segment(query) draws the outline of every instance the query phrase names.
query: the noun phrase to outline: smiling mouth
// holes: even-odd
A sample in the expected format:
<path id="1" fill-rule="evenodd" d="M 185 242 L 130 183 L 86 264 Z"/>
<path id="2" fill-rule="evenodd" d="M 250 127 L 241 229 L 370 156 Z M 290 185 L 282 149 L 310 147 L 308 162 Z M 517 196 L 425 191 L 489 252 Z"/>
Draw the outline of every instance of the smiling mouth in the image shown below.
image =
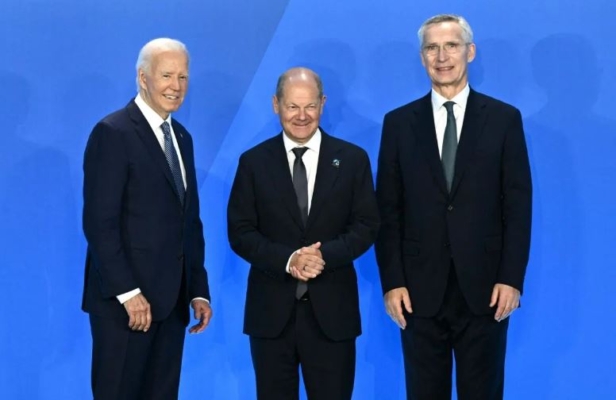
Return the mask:
<path id="1" fill-rule="evenodd" d="M 173 100 L 174 101 L 179 99 L 179 96 L 163 95 L 166 99 L 171 100 Z"/>

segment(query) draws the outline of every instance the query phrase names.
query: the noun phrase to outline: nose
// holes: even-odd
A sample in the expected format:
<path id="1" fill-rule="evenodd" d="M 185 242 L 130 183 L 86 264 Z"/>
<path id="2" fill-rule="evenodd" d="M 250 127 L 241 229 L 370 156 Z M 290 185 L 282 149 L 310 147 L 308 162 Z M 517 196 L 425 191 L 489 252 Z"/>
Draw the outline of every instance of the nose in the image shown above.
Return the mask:
<path id="1" fill-rule="evenodd" d="M 445 61 L 448 57 L 448 55 L 443 46 L 438 48 L 437 59 L 439 61 Z"/>
<path id="2" fill-rule="evenodd" d="M 300 108 L 299 107 L 298 119 L 303 120 L 306 118 L 306 113 L 304 109 Z"/>
<path id="3" fill-rule="evenodd" d="M 181 87 L 180 78 L 178 77 L 176 77 L 171 79 L 171 89 L 178 91 L 179 91 Z"/>

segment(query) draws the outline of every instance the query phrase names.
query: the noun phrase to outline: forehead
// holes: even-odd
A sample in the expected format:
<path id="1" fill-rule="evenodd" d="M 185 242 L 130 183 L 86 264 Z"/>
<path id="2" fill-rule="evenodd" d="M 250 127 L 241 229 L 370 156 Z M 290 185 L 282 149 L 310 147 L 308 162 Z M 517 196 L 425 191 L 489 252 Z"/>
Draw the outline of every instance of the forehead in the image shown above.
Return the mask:
<path id="1" fill-rule="evenodd" d="M 315 82 L 305 81 L 295 81 L 295 82 L 291 80 L 284 85 L 283 92 L 283 100 L 287 102 L 294 102 L 305 101 L 310 102 L 319 100 L 319 92 Z"/>
<path id="2" fill-rule="evenodd" d="M 188 59 L 186 54 L 181 51 L 169 50 L 160 52 L 154 54 L 152 58 L 152 63 L 155 68 L 162 68 L 187 69 L 188 63 Z"/>
<path id="3" fill-rule="evenodd" d="M 457 41 L 463 39 L 463 30 L 457 22 L 443 22 L 435 24 L 429 25 L 424 32 L 424 42 L 428 43 L 442 41 L 450 41 L 454 40 Z"/>

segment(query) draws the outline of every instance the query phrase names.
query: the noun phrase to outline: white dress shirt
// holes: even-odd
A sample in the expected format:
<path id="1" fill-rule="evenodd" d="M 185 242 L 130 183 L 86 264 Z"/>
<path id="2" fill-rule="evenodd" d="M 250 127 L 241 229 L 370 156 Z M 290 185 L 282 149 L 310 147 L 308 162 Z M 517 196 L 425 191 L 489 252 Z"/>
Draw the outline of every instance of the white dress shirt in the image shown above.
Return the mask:
<path id="1" fill-rule="evenodd" d="M 164 121 L 168 122 L 170 129 L 172 141 L 177 154 L 181 170 L 184 187 L 186 190 L 186 173 L 182 157 L 171 122 L 171 115 L 165 120 L 159 115 L 144 101 L 142 97 L 138 94 L 135 99 L 136 104 L 146 119 L 157 139 L 164 153 L 164 133 L 161 126 Z M 118 301 L 123 304 L 141 292 L 139 288 L 135 289 L 117 296 Z M 195 298 L 207 301 L 207 299 L 201 298 Z"/>
<path id="2" fill-rule="evenodd" d="M 438 145 L 439 154 L 442 158 L 442 150 L 447 119 L 447 111 L 444 106 L 444 102 L 451 101 L 455 102 L 453 109 L 456 122 L 457 134 L 458 143 L 459 143 L 461 134 L 465 111 L 470 90 L 468 83 L 463 90 L 451 99 L 447 99 L 432 89 L 431 98 Z"/>
<path id="3" fill-rule="evenodd" d="M 322 136 L 320 131 L 317 127 L 317 130 L 311 139 L 303 145 L 298 144 L 292 141 L 287 135 L 283 133 L 283 140 L 289 164 L 289 168 L 291 172 L 291 176 L 293 176 L 293 166 L 296 157 L 292 150 L 297 147 L 305 147 L 308 149 L 303 155 L 302 159 L 306 168 L 308 188 L 308 215 L 310 211 L 316 178 L 320 147 Z M 296 252 L 294 252 L 289 259 L 286 266 L 286 271 L 290 274 L 290 260 Z"/>

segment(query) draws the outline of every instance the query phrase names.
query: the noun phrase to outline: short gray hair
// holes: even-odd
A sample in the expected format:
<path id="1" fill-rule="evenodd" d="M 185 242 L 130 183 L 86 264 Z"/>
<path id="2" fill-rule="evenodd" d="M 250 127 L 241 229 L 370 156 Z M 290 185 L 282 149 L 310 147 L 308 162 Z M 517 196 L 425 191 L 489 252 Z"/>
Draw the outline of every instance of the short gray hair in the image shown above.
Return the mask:
<path id="1" fill-rule="evenodd" d="M 314 79 L 318 92 L 318 97 L 321 98 L 323 97 L 323 86 L 322 81 L 318 74 L 307 68 L 300 67 L 296 68 L 293 68 L 285 72 L 278 78 L 275 95 L 279 102 L 282 99 L 285 85 L 291 76 L 299 70 L 310 73 Z"/>
<path id="2" fill-rule="evenodd" d="M 143 46 L 140 50 L 136 64 L 136 78 L 137 90 L 140 91 L 139 78 L 139 70 L 141 69 L 149 73 L 151 72 L 151 68 L 152 60 L 156 54 L 166 51 L 180 51 L 184 53 L 189 61 L 189 54 L 185 44 L 179 41 L 179 40 L 167 38 L 158 38 L 150 41 Z"/>
<path id="3" fill-rule="evenodd" d="M 440 14 L 430 18 L 423 23 L 418 31 L 418 36 L 420 48 L 423 48 L 424 40 L 425 30 L 431 25 L 447 22 L 456 22 L 461 27 L 463 39 L 465 43 L 473 43 L 473 32 L 468 22 L 461 16 L 453 14 Z"/>

